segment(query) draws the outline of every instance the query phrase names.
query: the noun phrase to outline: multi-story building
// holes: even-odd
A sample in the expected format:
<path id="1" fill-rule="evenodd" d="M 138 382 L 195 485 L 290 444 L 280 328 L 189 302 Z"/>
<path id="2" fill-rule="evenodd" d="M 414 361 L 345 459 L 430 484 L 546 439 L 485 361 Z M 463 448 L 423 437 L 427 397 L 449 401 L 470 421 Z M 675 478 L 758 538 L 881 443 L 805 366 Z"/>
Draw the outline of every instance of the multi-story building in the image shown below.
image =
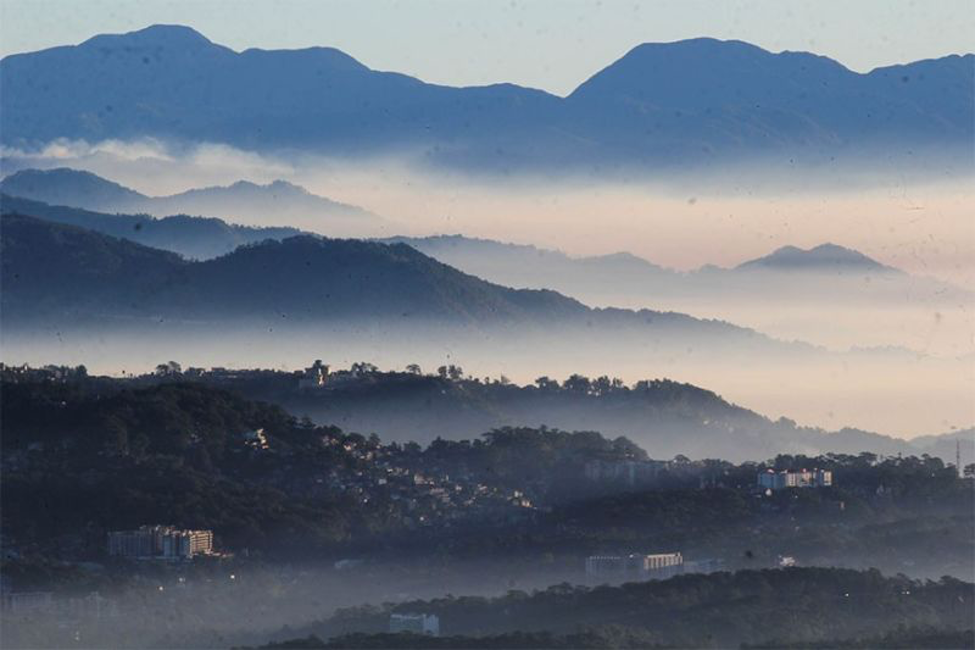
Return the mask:
<path id="1" fill-rule="evenodd" d="M 597 578 L 632 578 L 636 579 L 653 578 L 663 579 L 682 572 L 684 561 L 681 552 L 648 554 L 632 554 L 625 556 L 591 556 L 586 559 L 585 568 L 587 575 Z"/>
<path id="2" fill-rule="evenodd" d="M 156 559 L 171 560 L 190 559 L 197 555 L 211 554 L 213 550 L 213 533 L 208 530 L 186 530 L 156 525 L 158 526 L 143 526 L 136 530 L 110 532 L 108 539 L 108 551 L 110 555 L 140 559 Z"/>
<path id="3" fill-rule="evenodd" d="M 439 619 L 436 615 L 420 614 L 399 614 L 395 613 L 390 615 L 389 624 L 389 631 L 393 633 L 410 632 L 434 636 L 439 636 Z"/>
<path id="4" fill-rule="evenodd" d="M 816 469 L 812 470 L 802 469 L 797 471 L 793 470 L 785 470 L 777 471 L 772 468 L 758 473 L 757 482 L 759 488 L 763 489 L 778 490 L 789 488 L 829 487 L 834 483 L 831 470 Z"/>
<path id="5" fill-rule="evenodd" d="M 172 530 L 162 536 L 162 555 L 167 558 L 191 558 L 197 555 L 206 555 L 212 553 L 213 534 L 208 530 Z"/>

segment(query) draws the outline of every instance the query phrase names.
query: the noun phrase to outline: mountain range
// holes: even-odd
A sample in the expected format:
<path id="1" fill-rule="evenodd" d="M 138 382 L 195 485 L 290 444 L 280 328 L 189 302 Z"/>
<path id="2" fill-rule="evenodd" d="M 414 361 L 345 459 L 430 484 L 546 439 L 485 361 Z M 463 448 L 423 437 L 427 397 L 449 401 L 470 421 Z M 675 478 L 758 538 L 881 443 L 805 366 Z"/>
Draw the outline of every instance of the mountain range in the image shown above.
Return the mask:
<path id="1" fill-rule="evenodd" d="M 302 234 L 297 228 L 253 227 L 230 224 L 218 218 L 177 215 L 159 218 L 143 214 L 110 214 L 61 205 L 55 205 L 0 193 L 0 211 L 5 214 L 29 215 L 54 222 L 76 226 L 147 246 L 176 253 L 188 259 L 207 259 L 227 254 L 240 246 L 270 239 L 278 240 Z"/>
<path id="2" fill-rule="evenodd" d="M 264 185 L 241 181 L 225 186 L 199 188 L 168 196 L 151 197 L 91 173 L 67 168 L 58 168 L 48 170 L 26 169 L 6 176 L 0 184 L 0 191 L 8 195 L 41 201 L 54 205 L 76 207 L 100 212 L 145 214 L 159 216 L 192 214 L 229 219 L 237 223 L 286 226 L 297 223 L 306 224 L 319 232 L 337 236 L 353 236 L 379 232 L 386 220 L 361 208 L 337 202 L 315 195 L 296 185 L 280 180 Z"/>
<path id="3" fill-rule="evenodd" d="M 692 271 L 676 271 L 626 252 L 576 258 L 557 250 L 452 235 L 422 237 L 392 237 L 376 240 L 387 244 L 405 244 L 445 264 L 494 283 L 515 288 L 551 289 L 594 306 L 654 307 L 720 317 L 737 322 L 743 311 L 723 311 L 723 305 L 751 303 L 812 306 L 817 302 L 858 307 L 924 305 L 946 311 L 972 305 L 972 293 L 942 281 L 908 274 L 849 248 L 827 242 L 807 250 L 790 245 L 727 269 L 710 264 Z M 304 209 L 337 205 L 281 180 L 264 187 L 241 181 L 224 188 L 193 189 L 171 197 L 152 198 L 89 172 L 63 168 L 44 171 L 29 169 L 10 174 L 0 182 L 2 212 L 29 215 L 89 229 L 200 260 L 227 254 L 244 244 L 283 239 L 305 233 L 297 228 L 237 226 L 215 218 L 196 218 L 183 215 L 156 218 L 142 214 L 122 214 L 128 211 L 163 215 L 169 206 L 210 215 L 235 215 L 246 211 L 256 222 L 280 220 L 283 214 L 305 214 Z M 330 216 L 323 216 L 317 233 L 344 232 Z M 363 212 L 365 223 L 372 223 L 372 215 Z M 853 340 L 855 345 L 873 344 L 867 340 Z M 756 322 L 763 330 L 767 322 Z M 280 195 L 275 188 L 287 188 Z"/>
<path id="4" fill-rule="evenodd" d="M 95 36 L 81 44 L 7 56 L 0 63 L 0 142 L 6 146 L 30 149 L 59 138 L 93 141 L 150 137 L 181 142 L 218 142 L 254 150 L 304 150 L 340 156 L 412 153 L 433 164 L 505 172 L 531 167 L 607 173 L 629 167 L 668 167 L 771 155 L 779 160 L 809 158 L 826 161 L 880 151 L 899 156 L 929 148 L 973 162 L 974 60 L 972 53 L 885 67 L 861 75 L 828 58 L 804 52 L 773 53 L 747 43 L 705 38 L 639 45 L 563 97 L 510 84 L 459 88 L 429 84 L 404 74 L 372 70 L 336 48 L 320 47 L 296 50 L 231 50 L 184 26 L 156 25 L 132 33 Z"/>
<path id="5" fill-rule="evenodd" d="M 742 263 L 735 268 L 740 271 L 755 270 L 775 270 L 779 272 L 812 271 L 820 273 L 841 274 L 848 272 L 867 274 L 901 274 L 899 270 L 882 264 L 857 251 L 830 243 L 826 243 L 806 250 L 790 245 L 779 248 L 769 255 Z"/>
<path id="6" fill-rule="evenodd" d="M 682 311 L 590 307 L 551 289 L 513 289 L 467 274 L 405 244 L 299 235 L 279 239 L 257 239 L 221 256 L 198 261 L 93 230 L 7 211 L 0 218 L 0 283 L 0 316 L 7 359 L 62 358 L 64 349 L 80 351 L 70 361 L 89 364 L 94 357 L 127 368 L 159 363 L 160 358 L 181 358 L 215 366 L 263 363 L 300 363 L 312 354 L 351 361 L 366 359 L 395 366 L 463 362 L 487 374 L 511 373 L 520 378 L 535 377 L 543 367 L 550 374 L 618 374 L 625 377 L 665 376 L 710 387 L 756 408 L 825 424 L 837 422 L 905 433 L 908 412 L 915 430 L 970 424 L 970 413 L 958 407 L 968 388 L 964 383 L 948 388 L 934 381 L 951 373 L 967 373 L 973 355 L 948 358 L 887 347 L 844 352 L 817 347 L 796 338 L 777 339 L 728 321 L 690 316 Z M 871 400 L 902 396 L 899 404 L 887 406 L 886 417 L 862 418 L 842 400 L 856 387 L 872 386 Z M 919 400 L 945 405 L 928 417 L 917 417 Z M 53 208 L 57 212 L 92 220 L 92 213 Z M 823 381 L 828 390 L 812 394 L 809 387 Z M 178 228 L 181 221 L 158 220 Z"/>
<path id="7" fill-rule="evenodd" d="M 404 244 L 387 244 L 362 240 L 340 240 L 304 235 L 249 244 L 218 258 L 194 263 L 171 253 L 85 229 L 10 213 L 2 215 L 2 241 L 3 318 L 9 323 L 62 318 L 108 320 L 119 318 L 210 319 L 218 322 L 248 319 L 318 323 L 367 319 L 391 319 L 462 327 L 525 326 L 545 327 L 553 325 L 678 328 L 687 336 L 716 335 L 743 343 L 753 339 L 775 343 L 754 332 L 725 323 L 700 320 L 674 313 L 609 309 L 595 310 L 550 290 L 509 289 L 463 273 L 433 259 Z"/>
<path id="8" fill-rule="evenodd" d="M 834 304 L 906 304 L 957 305 L 973 303 L 973 292 L 927 277 L 918 277 L 881 263 L 856 250 L 829 243 L 806 249 L 788 245 L 728 269 L 709 264 L 693 271 L 675 271 L 626 252 L 575 258 L 557 250 L 454 235 L 421 237 L 392 237 L 376 240 L 382 243 L 405 244 L 450 266 L 495 283 L 516 288 L 552 289 L 592 305 L 641 307 L 667 304 L 671 310 L 687 311 L 700 304 L 718 304 L 729 297 L 770 302 L 829 300 Z M 23 169 L 0 180 L 4 212 L 24 214 L 78 226 L 180 254 L 191 259 L 205 259 L 231 252 L 240 245 L 302 234 L 301 230 L 288 227 L 254 227 L 235 225 L 216 219 L 195 219 L 180 213 L 204 214 L 236 221 L 242 212 L 257 222 L 282 220 L 285 215 L 318 215 L 313 219 L 300 219 L 302 223 L 320 223 L 316 233 L 342 235 L 350 229 L 342 225 L 361 220 L 368 229 L 382 220 L 366 212 L 319 197 L 282 180 L 263 186 L 241 181 L 227 187 L 194 189 L 168 197 L 150 197 L 89 172 L 60 168 L 48 170 Z M 336 205 L 346 211 L 339 224 L 329 213 Z M 155 219 L 143 213 L 180 215 Z"/>
<path id="9" fill-rule="evenodd" d="M 829 298 L 834 302 L 877 303 L 891 302 L 904 305 L 911 301 L 952 303 L 971 301 L 970 292 L 938 280 L 912 275 L 881 263 L 856 250 L 830 243 L 804 249 L 794 246 L 784 246 L 767 255 L 725 269 L 711 264 L 692 271 L 680 271 L 660 266 L 627 252 L 593 256 L 574 257 L 557 250 L 454 235 L 425 237 L 400 237 L 383 240 L 405 243 L 445 263 L 488 280 L 515 287 L 548 287 L 594 305 L 676 304 L 716 304 L 733 297 L 770 302 L 800 301 Z"/>

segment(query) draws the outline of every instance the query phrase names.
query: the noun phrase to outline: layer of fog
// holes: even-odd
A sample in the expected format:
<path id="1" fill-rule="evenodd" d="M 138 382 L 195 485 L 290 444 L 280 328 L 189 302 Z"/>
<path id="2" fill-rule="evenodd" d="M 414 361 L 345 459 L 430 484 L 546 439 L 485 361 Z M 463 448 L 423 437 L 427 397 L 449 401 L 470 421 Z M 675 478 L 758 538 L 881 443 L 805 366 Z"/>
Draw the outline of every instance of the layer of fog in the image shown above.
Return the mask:
<path id="1" fill-rule="evenodd" d="M 680 311 L 702 318 L 719 318 L 787 340 L 801 340 L 838 350 L 898 347 L 919 354 L 956 357 L 974 356 L 974 310 L 972 302 L 929 309 L 924 305 L 905 303 L 901 305 L 846 305 L 833 308 L 830 302 L 813 303 L 808 301 L 770 303 L 760 298 L 750 300 L 696 303 L 686 300 L 663 300 L 656 303 L 660 308 Z M 616 301 L 623 306 L 636 306 L 634 300 Z"/>
<path id="2" fill-rule="evenodd" d="M 580 178 L 478 177 L 429 169 L 398 157 L 355 162 L 305 155 L 262 155 L 213 144 L 182 146 L 144 140 L 136 142 L 57 142 L 36 153 L 4 150 L 3 173 L 22 168 L 67 166 L 91 171 L 153 196 L 244 180 L 265 183 L 284 178 L 331 199 L 365 208 L 390 220 L 374 236 L 456 233 L 563 250 L 576 256 L 628 251 L 665 266 L 688 271 L 704 264 L 732 266 L 787 244 L 808 247 L 829 241 L 858 250 L 889 266 L 974 287 L 974 185 L 954 167 L 920 159 L 915 167 L 882 159 L 877 166 L 751 167 L 660 178 L 650 175 L 610 181 L 598 175 Z M 595 335 L 587 347 L 526 345 L 524 341 L 490 341 L 462 347 L 428 341 L 411 344 L 383 335 L 331 338 L 310 333 L 292 338 L 273 332 L 224 337 L 129 337 L 112 333 L 81 339 L 63 331 L 37 332 L 31 340 L 4 341 L 5 362 L 84 363 L 101 372 L 142 371 L 173 357 L 186 365 L 296 368 L 319 356 L 341 365 L 364 359 L 389 368 L 417 362 L 430 367 L 454 361 L 478 376 L 504 374 L 519 382 L 542 375 L 607 374 L 629 380 L 665 376 L 714 389 L 731 400 L 773 417 L 783 414 L 805 423 L 833 429 L 847 425 L 903 436 L 973 424 L 973 305 L 937 310 L 928 304 L 843 305 L 828 299 L 816 304 L 772 304 L 762 296 L 701 303 L 675 297 L 638 300 L 610 289 L 584 298 L 589 302 L 676 310 L 704 317 L 722 317 L 786 339 L 798 338 L 840 349 L 894 345 L 949 357 L 939 360 L 908 355 L 895 367 L 886 355 L 839 356 L 810 368 L 747 356 L 729 364 L 694 354 L 649 358 Z M 286 224 L 329 235 L 319 222 Z M 282 225 L 272 216 L 256 225 Z"/>
<path id="3" fill-rule="evenodd" d="M 385 605 L 453 596 L 499 597 L 514 589 L 529 592 L 559 584 L 594 584 L 583 575 L 583 554 L 554 553 L 519 555 L 507 552 L 501 560 L 485 554 L 460 560 L 436 556 L 404 558 L 401 562 L 359 556 L 346 559 L 365 560 L 363 564 L 338 571 L 329 562 L 268 565 L 259 561 L 205 570 L 193 567 L 142 567 L 135 587 L 99 592 L 103 600 L 97 616 L 93 608 L 30 614 L 3 613 L 5 643 L 20 647 L 51 648 L 228 648 L 306 636 L 341 609 L 366 606 L 375 611 Z M 937 579 L 945 575 L 971 581 L 974 574 L 965 557 L 946 557 L 918 551 L 900 563 L 883 562 L 863 549 L 852 547 L 853 552 L 833 558 L 821 557 L 815 566 L 835 566 L 861 569 L 876 567 L 888 576 L 900 573 L 916 579 Z M 743 557 L 742 546 L 711 537 L 681 549 L 687 559 Z M 757 551 L 756 560 L 726 562 L 727 569 L 773 567 L 779 545 Z M 55 600 L 88 595 L 56 593 Z M 667 549 L 637 549 L 649 552 Z"/>
<path id="4" fill-rule="evenodd" d="M 66 647 L 71 641 L 87 648 L 181 647 L 198 648 L 228 648 L 239 645 L 260 645 L 275 637 L 290 638 L 288 629 L 327 618 L 340 608 L 441 597 L 449 593 L 479 596 L 500 596 L 510 589 L 539 589 L 568 580 L 580 581 L 581 568 L 557 564 L 546 566 L 510 558 L 451 562 L 436 558 L 413 558 L 405 563 L 369 562 L 372 558 L 354 554 L 344 559 L 368 563 L 345 570 L 335 570 L 330 562 L 268 565 L 259 560 L 210 572 L 175 567 L 143 567 L 142 586 L 99 594 L 115 604 L 103 606 L 105 613 L 100 619 L 90 615 L 75 621 L 60 614 L 25 618 L 19 623 L 17 615 L 5 614 L 5 637 L 19 640 L 18 647 Z"/>
<path id="5" fill-rule="evenodd" d="M 392 221 L 373 235 L 456 233 L 561 249 L 579 255 L 628 251 L 665 266 L 688 270 L 707 264 L 730 266 L 788 244 L 808 247 L 829 241 L 856 249 L 888 265 L 974 287 L 973 161 L 950 161 L 918 152 L 901 160 L 852 158 L 806 165 L 792 159 L 712 169 L 653 171 L 560 176 L 558 170 L 546 176 L 473 176 L 460 171 L 429 168 L 416 155 L 353 161 L 301 153 L 259 154 L 219 144 L 176 145 L 145 139 L 132 142 L 108 141 L 94 144 L 78 141 L 56 141 L 37 151 L 3 150 L 3 174 L 29 167 L 48 168 L 64 166 L 88 170 L 153 196 L 245 180 L 264 183 L 282 179 L 300 184 L 316 194 L 367 209 Z M 277 224 L 271 214 L 267 223 L 247 225 L 292 225 L 329 235 L 316 223 Z"/>
<path id="6" fill-rule="evenodd" d="M 973 354 L 974 302 L 972 291 L 925 277 L 862 267 L 780 268 L 741 270 L 711 268 L 695 272 L 677 272 L 648 264 L 630 256 L 574 257 L 536 247 L 501 245 L 487 241 L 437 237 L 405 240 L 424 253 L 465 272 L 505 286 L 534 289 L 549 288 L 595 307 L 651 308 L 688 314 L 705 319 L 719 318 L 785 340 L 799 340 L 841 351 L 857 348 L 900 347 L 922 354 L 944 356 Z"/>
<path id="7" fill-rule="evenodd" d="M 972 427 L 974 408 L 974 360 L 972 354 L 956 358 L 922 357 L 897 351 L 864 351 L 845 354 L 766 347 L 663 345 L 658 341 L 599 329 L 571 334 L 554 326 L 552 333 L 522 334 L 459 333 L 364 324 L 347 329 L 334 326 L 277 327 L 194 327 L 176 328 L 171 324 L 147 325 L 140 334 L 101 327 L 94 331 L 74 330 L 68 322 L 24 332 L 4 334 L 2 356 L 5 364 L 85 364 L 91 372 L 110 374 L 150 372 L 158 363 L 173 359 L 188 367 L 267 368 L 290 370 L 304 367 L 317 357 L 338 368 L 363 360 L 393 370 L 416 362 L 429 371 L 443 364 L 457 364 L 474 377 L 502 377 L 528 384 L 538 377 L 564 378 L 573 373 L 617 377 L 629 383 L 644 379 L 667 378 L 713 390 L 728 400 L 772 418 L 786 416 L 802 424 L 833 430 L 849 426 L 900 437 Z"/>

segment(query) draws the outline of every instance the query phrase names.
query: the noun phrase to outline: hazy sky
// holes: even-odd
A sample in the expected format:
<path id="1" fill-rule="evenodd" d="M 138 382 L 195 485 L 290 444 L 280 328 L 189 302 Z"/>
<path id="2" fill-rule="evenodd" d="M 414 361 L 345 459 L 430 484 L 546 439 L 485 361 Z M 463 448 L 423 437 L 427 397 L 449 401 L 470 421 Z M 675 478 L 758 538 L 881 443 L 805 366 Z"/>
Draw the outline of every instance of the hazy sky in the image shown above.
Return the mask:
<path id="1" fill-rule="evenodd" d="M 613 0 L 548 0 L 497 2 L 451 0 L 373 1 L 347 0 L 0 0 L 0 55 L 80 42 L 95 34 L 131 31 L 156 23 L 177 23 L 192 26 L 213 40 L 238 50 L 250 47 L 295 48 L 317 45 L 336 46 L 373 68 L 405 72 L 433 82 L 463 86 L 508 81 L 564 94 L 640 42 L 675 40 L 699 36 L 746 40 L 771 50 L 807 50 L 833 57 L 854 70 L 866 71 L 876 66 L 974 51 L 974 0 L 757 0 L 745 1 L 659 0 L 648 2 Z"/>

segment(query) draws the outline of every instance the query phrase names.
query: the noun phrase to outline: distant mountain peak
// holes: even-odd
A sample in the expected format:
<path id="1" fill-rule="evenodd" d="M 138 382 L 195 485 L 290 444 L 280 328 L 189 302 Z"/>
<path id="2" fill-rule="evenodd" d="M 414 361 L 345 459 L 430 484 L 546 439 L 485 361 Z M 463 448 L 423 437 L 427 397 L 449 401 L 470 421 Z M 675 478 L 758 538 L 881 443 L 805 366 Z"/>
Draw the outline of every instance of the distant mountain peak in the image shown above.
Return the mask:
<path id="1" fill-rule="evenodd" d="M 846 269 L 879 272 L 896 272 L 896 269 L 884 265 L 856 250 L 831 243 L 825 243 L 806 250 L 792 245 L 782 246 L 766 256 L 745 262 L 735 268 L 739 270 L 769 269 L 774 270 L 803 270 L 810 271 L 823 270 L 828 271 Z"/>
<path id="2" fill-rule="evenodd" d="M 227 185 L 217 185 L 192 189 L 182 194 L 203 194 L 229 192 L 233 193 L 238 192 L 258 193 L 287 194 L 299 196 L 306 196 L 326 199 L 312 194 L 306 188 L 284 180 L 280 179 L 264 184 L 245 180 L 239 180 Z"/>
<path id="3" fill-rule="evenodd" d="M 580 85 L 566 98 L 506 83 L 487 86 L 456 87 L 431 84 L 398 72 L 374 71 L 337 49 L 325 47 L 284 50 L 250 48 L 239 52 L 215 43 L 187 26 L 155 25 L 131 33 L 97 36 L 76 47 L 57 47 L 0 59 L 0 143 L 32 149 L 59 138 L 92 141 L 146 137 L 183 142 L 212 141 L 252 151 L 304 151 L 354 157 L 384 153 L 416 152 L 427 165 L 510 175 L 521 168 L 546 170 L 599 169 L 631 176 L 629 169 L 721 165 L 753 156 L 834 161 L 835 152 L 894 155 L 900 161 L 919 145 L 964 164 L 973 157 L 964 144 L 973 139 L 973 57 L 954 58 L 892 67 L 861 75 L 823 56 L 802 52 L 771 52 L 745 42 L 703 38 L 639 45 Z"/>
<path id="4" fill-rule="evenodd" d="M 312 62 L 316 67 L 317 75 L 323 70 L 366 73 L 372 72 L 370 68 L 340 49 L 329 46 L 316 46 L 306 48 L 290 50 L 267 50 L 259 48 L 250 48 L 239 53 L 244 60 L 293 58 L 305 62 Z"/>
<path id="5" fill-rule="evenodd" d="M 75 169 L 66 167 L 58 167 L 49 169 L 38 169 L 32 168 L 20 170 L 9 175 L 4 179 L 45 178 L 52 178 L 82 180 L 97 182 L 114 185 L 121 187 L 121 185 L 108 180 L 88 171 Z"/>
<path id="6" fill-rule="evenodd" d="M 99 204 L 110 201 L 129 201 L 146 199 L 145 196 L 136 191 L 87 171 L 63 167 L 44 170 L 38 169 L 23 169 L 7 176 L 0 182 L 0 186 L 4 193 L 25 198 L 42 198 L 52 204 L 75 205 L 78 197 L 83 197 L 84 202 Z"/>
<path id="7" fill-rule="evenodd" d="M 570 99 L 606 101 L 608 97 L 628 98 L 628 103 L 639 102 L 654 107 L 672 106 L 692 110 L 717 110 L 732 103 L 754 107 L 772 104 L 804 79 L 818 83 L 852 74 L 843 65 L 829 58 L 805 52 L 772 52 L 743 41 L 708 38 L 695 38 L 671 42 L 650 42 L 639 45 L 583 83 L 570 95 Z"/>
<path id="8" fill-rule="evenodd" d="M 291 185 L 283 181 L 275 181 L 274 183 L 266 184 L 257 183 L 252 181 L 241 179 L 227 185 L 216 185 L 199 188 L 194 188 L 198 191 L 223 190 L 262 190 L 277 187 L 283 187 L 279 183 L 286 185 Z"/>
<path id="9" fill-rule="evenodd" d="M 805 51 L 789 50 L 774 52 L 748 42 L 734 39 L 720 39 L 709 37 L 698 37 L 674 41 L 658 42 L 645 42 L 634 47 L 609 67 L 629 61 L 638 61 L 646 63 L 649 58 L 677 60 L 692 64 L 695 60 L 716 61 L 717 57 L 725 57 L 735 56 L 751 60 L 774 59 L 785 60 L 810 59 L 841 70 L 848 70 L 842 64 L 829 57 Z"/>
<path id="10" fill-rule="evenodd" d="M 621 270 L 630 269 L 637 271 L 645 270 L 660 271 L 664 271 L 664 268 L 651 262 L 644 258 L 625 251 L 620 251 L 614 253 L 584 257 L 578 259 L 578 261 L 585 263 L 608 266 L 614 266 Z"/>
<path id="11" fill-rule="evenodd" d="M 758 53 L 771 54 L 767 50 L 755 45 L 735 39 L 719 39 L 711 37 L 697 37 L 673 41 L 651 42 L 645 42 L 633 47 L 621 60 L 634 56 L 643 56 L 657 54 L 663 52 L 688 52 L 695 51 L 716 53 L 733 49 Z"/>
<path id="12" fill-rule="evenodd" d="M 286 227 L 305 224 L 309 229 L 328 228 L 331 235 L 353 236 L 362 234 L 360 228 L 372 233 L 384 219 L 359 207 L 343 203 L 312 193 L 303 187 L 280 179 L 264 185 L 243 179 L 230 184 L 201 187 L 166 196 L 148 196 L 89 172 L 66 168 L 48 170 L 29 169 L 14 173 L 0 181 L 0 191 L 9 196 L 57 205 L 111 213 L 150 214 L 158 217 L 181 214 L 217 217 L 237 223 L 250 221 L 253 225 Z M 318 217 L 329 221 L 315 222 Z M 278 220 L 269 224 L 269 217 Z"/>
<path id="13" fill-rule="evenodd" d="M 199 32 L 188 26 L 173 24 L 155 24 L 141 29 L 121 34 L 104 34 L 95 36 L 83 42 L 82 46 L 120 45 L 141 46 L 172 46 L 176 47 L 199 46 L 215 46 L 212 42 Z"/>
<path id="14" fill-rule="evenodd" d="M 276 191 L 284 191 L 297 193 L 305 195 L 312 194 L 305 187 L 280 179 L 270 182 L 266 187 Z"/>

